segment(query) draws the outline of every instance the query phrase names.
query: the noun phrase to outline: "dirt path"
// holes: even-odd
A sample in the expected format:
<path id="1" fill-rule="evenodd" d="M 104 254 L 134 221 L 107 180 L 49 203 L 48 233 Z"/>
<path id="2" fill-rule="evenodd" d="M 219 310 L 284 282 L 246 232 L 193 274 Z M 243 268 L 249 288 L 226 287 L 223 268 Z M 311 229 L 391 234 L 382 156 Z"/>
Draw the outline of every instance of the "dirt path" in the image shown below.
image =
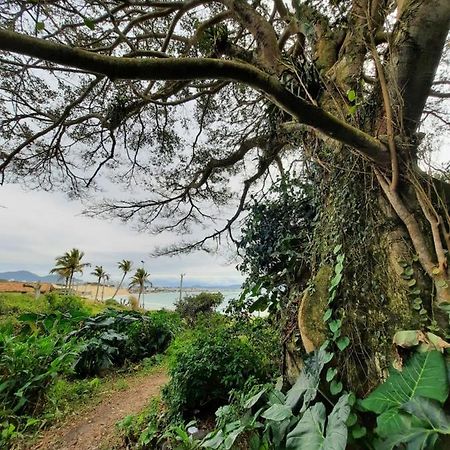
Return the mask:
<path id="1" fill-rule="evenodd" d="M 40 441 L 31 448 L 31 450 L 100 450 L 111 448 L 107 445 L 114 440 L 116 422 L 128 415 L 138 413 L 147 405 L 150 399 L 159 393 L 161 388 L 168 380 L 166 371 L 160 370 L 151 374 L 126 379 L 127 387 L 122 390 L 113 392 L 102 399 L 100 403 L 91 409 L 82 412 L 79 416 L 71 417 L 59 428 L 47 430 Z"/>

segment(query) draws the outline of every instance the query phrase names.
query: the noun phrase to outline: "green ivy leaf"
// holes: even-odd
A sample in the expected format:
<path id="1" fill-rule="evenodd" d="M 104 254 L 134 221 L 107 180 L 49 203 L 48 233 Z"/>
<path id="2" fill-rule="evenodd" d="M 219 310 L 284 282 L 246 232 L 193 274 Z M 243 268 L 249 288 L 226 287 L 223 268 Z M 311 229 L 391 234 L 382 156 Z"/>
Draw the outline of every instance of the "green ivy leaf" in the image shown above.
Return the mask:
<path id="1" fill-rule="evenodd" d="M 329 367 L 326 374 L 326 381 L 329 382 L 334 378 L 337 373 L 337 369 L 335 368 Z"/>
<path id="2" fill-rule="evenodd" d="M 360 425 L 355 425 L 351 430 L 352 437 L 355 439 L 359 439 L 365 436 L 367 432 L 367 431 L 365 427 Z"/>
<path id="3" fill-rule="evenodd" d="M 350 344 L 350 340 L 349 337 L 345 336 L 339 338 L 336 343 L 340 351 L 342 351 L 346 349 L 349 345 Z"/>
<path id="4" fill-rule="evenodd" d="M 333 250 L 333 253 L 336 255 L 342 248 L 342 244 L 339 244 L 335 246 Z"/>
<path id="5" fill-rule="evenodd" d="M 339 319 L 337 319 L 330 322 L 329 325 L 330 330 L 334 333 L 339 330 L 342 324 L 342 321 Z"/>
<path id="6" fill-rule="evenodd" d="M 351 427 L 356 424 L 357 420 L 357 415 L 355 413 L 351 413 L 346 423 L 347 427 Z"/>
<path id="7" fill-rule="evenodd" d="M 347 91 L 347 97 L 350 102 L 354 102 L 355 101 L 357 97 L 356 92 L 352 89 Z"/>
<path id="8" fill-rule="evenodd" d="M 330 384 L 330 391 L 332 395 L 336 395 L 340 393 L 342 391 L 343 387 L 343 386 L 342 382 L 334 380 L 332 380 L 332 381 Z"/>
<path id="9" fill-rule="evenodd" d="M 324 314 L 323 317 L 323 322 L 326 322 L 331 318 L 333 311 L 330 307 Z"/>
<path id="10" fill-rule="evenodd" d="M 89 29 L 94 30 L 95 26 L 95 24 L 93 20 L 89 18 L 85 18 L 84 21 L 84 23 Z"/>
<path id="11" fill-rule="evenodd" d="M 36 25 L 36 31 L 43 31 L 45 29 L 45 25 L 44 22 L 37 22 Z"/>

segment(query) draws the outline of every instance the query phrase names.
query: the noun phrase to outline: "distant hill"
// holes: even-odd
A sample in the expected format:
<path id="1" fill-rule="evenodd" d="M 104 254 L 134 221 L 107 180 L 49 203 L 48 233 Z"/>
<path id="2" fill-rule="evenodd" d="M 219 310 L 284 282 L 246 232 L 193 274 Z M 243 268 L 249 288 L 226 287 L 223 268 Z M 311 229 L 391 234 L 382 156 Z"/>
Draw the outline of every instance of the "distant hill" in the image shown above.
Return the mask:
<path id="1" fill-rule="evenodd" d="M 0 280 L 9 280 L 29 282 L 42 281 L 40 282 L 55 283 L 62 281 L 57 275 L 52 275 L 40 276 L 28 271 L 22 270 L 14 271 L 0 273 Z"/>
<path id="2" fill-rule="evenodd" d="M 25 282 L 34 282 L 38 281 L 50 283 L 63 283 L 62 279 L 56 275 L 52 275 L 40 276 L 27 270 L 18 270 L 16 271 L 0 272 L 0 280 L 10 281 L 11 280 Z M 241 285 L 237 284 L 208 283 L 203 280 L 189 279 L 183 282 L 184 288 L 195 288 L 199 289 L 203 288 L 209 290 L 219 289 L 232 290 L 240 290 Z M 155 277 L 150 279 L 155 287 L 178 288 L 179 286 L 179 280 L 175 279 L 159 278 Z M 79 279 L 74 279 L 74 283 L 82 283 L 83 281 Z"/>

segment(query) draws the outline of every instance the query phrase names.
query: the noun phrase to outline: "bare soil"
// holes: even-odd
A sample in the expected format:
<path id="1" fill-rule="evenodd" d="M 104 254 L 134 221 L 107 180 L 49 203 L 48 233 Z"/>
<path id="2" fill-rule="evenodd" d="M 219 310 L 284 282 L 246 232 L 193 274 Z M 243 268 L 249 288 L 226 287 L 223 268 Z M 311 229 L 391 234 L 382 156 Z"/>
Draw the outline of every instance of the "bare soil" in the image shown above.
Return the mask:
<path id="1" fill-rule="evenodd" d="M 117 439 L 115 424 L 126 416 L 137 413 L 144 409 L 151 399 L 159 394 L 161 388 L 168 380 L 166 372 L 162 369 L 147 375 L 141 375 L 124 378 L 126 388 L 108 394 L 96 405 L 81 412 L 77 415 L 69 417 L 66 422 L 57 427 L 45 431 L 38 443 L 31 447 L 31 450 L 108 450 L 115 446 Z"/>

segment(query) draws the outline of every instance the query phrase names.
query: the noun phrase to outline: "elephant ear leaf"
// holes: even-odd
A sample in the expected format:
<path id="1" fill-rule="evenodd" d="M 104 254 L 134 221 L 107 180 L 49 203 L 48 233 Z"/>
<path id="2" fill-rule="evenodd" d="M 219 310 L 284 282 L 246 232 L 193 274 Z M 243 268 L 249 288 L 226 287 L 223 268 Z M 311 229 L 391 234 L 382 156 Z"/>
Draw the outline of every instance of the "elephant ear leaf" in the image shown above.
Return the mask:
<path id="1" fill-rule="evenodd" d="M 302 412 L 306 410 L 310 403 L 315 398 L 319 384 L 321 372 L 324 366 L 331 359 L 331 354 L 321 347 L 319 350 L 317 350 L 305 360 L 305 366 L 296 382 L 287 393 L 286 396 L 285 405 L 292 409 L 294 412 L 299 409 Z M 300 409 L 301 400 L 303 400 L 302 405 Z"/>
<path id="2" fill-rule="evenodd" d="M 415 397 L 420 396 L 435 400 L 443 404 L 447 398 L 449 389 L 448 384 L 447 371 L 443 355 L 437 351 L 430 351 L 432 352 L 417 353 L 412 356 L 404 367 L 402 371 L 392 370 L 386 382 L 377 387 L 367 398 L 361 401 L 361 406 L 367 410 L 380 414 L 393 408 L 398 408 Z"/>
<path id="3" fill-rule="evenodd" d="M 326 415 L 326 411 L 323 403 L 317 403 L 313 406 L 307 409 L 294 429 L 288 434 L 286 444 L 286 450 L 345 450 L 347 443 L 347 429 L 346 422 L 350 413 L 349 399 L 349 395 L 345 394 L 339 399 L 332 411 L 328 419 L 328 423 L 325 428 Z"/>
<path id="4" fill-rule="evenodd" d="M 408 449 L 430 449 L 434 447 L 440 435 L 450 435 L 450 421 L 444 412 L 440 403 L 423 397 L 415 397 L 401 407 L 401 411 L 396 413 L 401 419 L 401 426 L 388 428 L 378 422 L 378 434 L 385 439 L 379 441 L 376 447 L 377 449 L 390 450 L 401 444 L 406 444 Z"/>

